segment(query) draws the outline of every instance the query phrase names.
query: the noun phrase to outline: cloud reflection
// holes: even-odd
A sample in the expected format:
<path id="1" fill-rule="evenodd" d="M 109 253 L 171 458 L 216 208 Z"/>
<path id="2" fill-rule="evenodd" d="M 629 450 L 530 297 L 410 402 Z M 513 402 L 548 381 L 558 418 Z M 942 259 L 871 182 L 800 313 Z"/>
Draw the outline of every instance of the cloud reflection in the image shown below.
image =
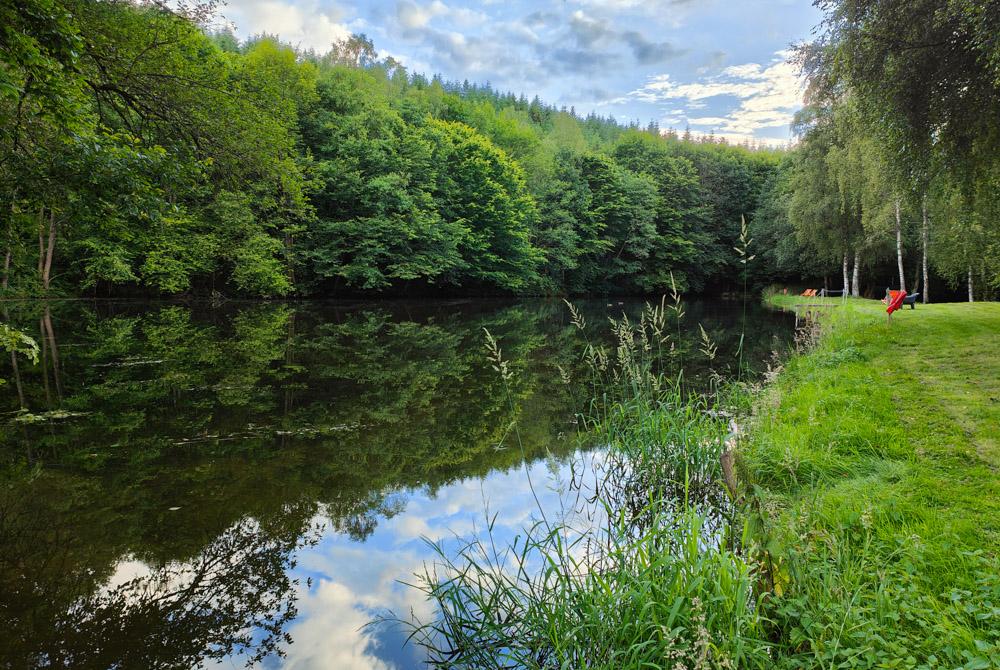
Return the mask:
<path id="1" fill-rule="evenodd" d="M 301 552 L 295 575 L 303 585 L 299 594 L 299 618 L 288 628 L 294 643 L 288 647 L 282 667 L 299 670 L 342 668 L 354 670 L 380 670 L 418 667 L 423 659 L 420 650 L 411 645 L 402 648 L 403 634 L 387 625 L 373 628 L 364 627 L 376 614 L 391 611 L 404 617 L 412 613 L 424 620 L 433 615 L 432 605 L 425 601 L 422 593 L 401 583 L 412 579 L 435 556 L 425 540 L 444 543 L 446 548 L 484 532 L 487 508 L 490 516 L 495 514 L 494 537 L 504 544 L 540 516 L 523 467 L 495 473 L 484 479 L 466 479 L 438 489 L 433 496 L 424 491 L 413 491 L 404 511 L 382 523 L 363 544 L 343 534 L 327 532 L 317 545 Z M 547 515 L 559 515 L 560 506 L 559 485 L 567 478 L 567 465 L 538 461 L 529 467 L 531 480 Z"/>

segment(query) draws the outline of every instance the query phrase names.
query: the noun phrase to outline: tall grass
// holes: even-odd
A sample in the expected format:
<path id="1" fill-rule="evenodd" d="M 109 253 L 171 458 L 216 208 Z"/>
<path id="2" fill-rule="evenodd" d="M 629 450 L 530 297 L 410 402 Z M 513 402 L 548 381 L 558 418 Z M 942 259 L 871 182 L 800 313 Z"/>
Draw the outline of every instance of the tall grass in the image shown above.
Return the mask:
<path id="1" fill-rule="evenodd" d="M 437 616 L 430 621 L 404 620 L 412 639 L 426 650 L 431 664 L 443 668 L 663 668 L 673 669 L 770 668 L 769 647 L 755 589 L 761 577 L 745 546 L 748 538 L 721 483 L 720 460 L 734 439 L 726 414 L 714 411 L 712 397 L 688 393 L 671 359 L 675 344 L 672 324 L 684 315 L 676 294 L 673 304 L 648 305 L 638 320 L 612 319 L 613 345 L 592 344 L 584 317 L 570 305 L 572 322 L 585 334 L 582 356 L 594 398 L 580 424 L 603 448 L 589 461 L 590 477 L 575 477 L 578 503 L 555 514 L 539 507 L 540 521 L 524 530 L 511 544 L 497 545 L 491 519 L 486 533 L 455 550 L 435 543 L 436 558 L 413 584 L 437 605 Z M 510 375 L 497 342 L 487 334 L 488 354 L 501 377 Z M 706 337 L 701 349 L 714 357 L 715 347 Z"/>

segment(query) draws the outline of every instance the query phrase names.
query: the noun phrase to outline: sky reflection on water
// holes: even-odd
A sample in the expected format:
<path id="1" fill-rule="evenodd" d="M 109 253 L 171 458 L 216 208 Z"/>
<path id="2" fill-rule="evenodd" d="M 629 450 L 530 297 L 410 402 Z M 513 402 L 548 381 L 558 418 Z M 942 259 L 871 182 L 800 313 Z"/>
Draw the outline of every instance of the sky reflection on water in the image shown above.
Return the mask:
<path id="1" fill-rule="evenodd" d="M 521 459 L 525 455 L 545 515 L 556 516 L 569 475 L 567 461 L 576 448 L 574 416 L 590 396 L 580 372 L 583 341 L 561 301 L 401 301 L 372 304 L 249 304 L 218 308 L 157 304 L 28 303 L 11 307 L 7 319 L 30 334 L 53 333 L 38 364 L 8 362 L 0 403 L 0 607 L 0 664 L 15 667 L 243 667 L 249 658 L 264 668 L 418 668 L 422 657 L 397 628 L 364 626 L 380 612 L 431 614 L 421 593 L 399 582 L 411 579 L 434 554 L 423 538 L 454 546 L 485 528 L 488 508 L 497 544 L 506 544 L 539 514 Z M 715 369 L 732 369 L 739 340 L 740 305 L 690 302 L 677 356 L 693 383 L 710 367 L 698 352 L 698 324 L 703 324 L 720 347 Z M 745 358 L 760 363 L 792 335 L 786 316 L 751 309 Z M 510 437 L 511 407 L 482 348 L 484 328 L 496 336 L 513 371 L 511 389 L 522 447 Z M 591 300 L 580 304 L 598 340 L 610 315 L 639 311 L 642 301 L 611 305 Z"/>

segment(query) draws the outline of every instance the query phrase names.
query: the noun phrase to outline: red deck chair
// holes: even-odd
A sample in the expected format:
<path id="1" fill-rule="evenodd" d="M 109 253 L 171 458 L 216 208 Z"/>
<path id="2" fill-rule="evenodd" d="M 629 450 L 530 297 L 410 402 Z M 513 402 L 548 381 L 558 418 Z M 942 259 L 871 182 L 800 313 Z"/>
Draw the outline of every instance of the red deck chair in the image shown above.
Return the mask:
<path id="1" fill-rule="evenodd" d="M 906 291 L 899 291 L 889 290 L 886 297 L 887 309 L 886 308 L 887 316 L 891 324 L 891 316 L 893 312 L 898 310 L 902 306 L 903 302 L 907 295 Z"/>

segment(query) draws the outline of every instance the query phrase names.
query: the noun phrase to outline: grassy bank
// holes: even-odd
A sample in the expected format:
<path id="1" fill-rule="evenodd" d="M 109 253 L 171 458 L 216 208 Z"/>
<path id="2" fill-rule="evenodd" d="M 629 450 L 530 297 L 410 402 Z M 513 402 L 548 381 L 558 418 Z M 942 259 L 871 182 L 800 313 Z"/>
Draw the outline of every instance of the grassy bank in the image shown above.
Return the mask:
<path id="1" fill-rule="evenodd" d="M 898 312 L 887 326 L 884 307 L 876 301 L 853 300 L 827 311 L 816 348 L 793 358 L 761 399 L 741 464 L 756 509 L 754 534 L 768 544 L 774 590 L 766 606 L 778 640 L 775 654 L 789 667 L 1000 668 L 1000 480 L 1000 303 L 929 305 Z M 778 306 L 790 306 L 796 299 L 780 296 L 772 299 Z"/>

